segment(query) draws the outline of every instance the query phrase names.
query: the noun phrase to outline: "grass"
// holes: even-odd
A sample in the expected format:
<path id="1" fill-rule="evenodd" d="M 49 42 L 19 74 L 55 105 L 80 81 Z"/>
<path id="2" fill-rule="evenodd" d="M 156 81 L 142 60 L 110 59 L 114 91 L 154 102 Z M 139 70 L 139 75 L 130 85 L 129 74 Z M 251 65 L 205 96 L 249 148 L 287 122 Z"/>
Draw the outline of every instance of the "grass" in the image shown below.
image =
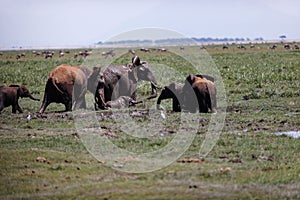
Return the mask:
<path id="1" fill-rule="evenodd" d="M 11 114 L 11 108 L 5 108 L 0 115 L 0 199 L 7 199 L 169 199 L 300 199 L 300 167 L 299 140 L 284 136 L 276 136 L 272 133 L 292 130 L 299 131 L 300 127 L 299 115 L 300 111 L 300 67 L 299 51 L 287 51 L 280 47 L 276 50 L 270 50 L 263 44 L 253 49 L 239 50 L 231 46 L 226 51 L 220 46 L 208 46 L 207 51 L 210 55 L 213 63 L 209 60 L 203 63 L 202 69 L 207 70 L 213 64 L 219 69 L 226 90 L 227 102 L 227 114 L 221 135 L 211 152 L 200 162 L 180 162 L 185 158 L 199 159 L 199 150 L 205 138 L 211 114 L 199 114 L 199 127 L 189 133 L 195 137 L 186 152 L 172 164 L 151 173 L 125 173 L 108 167 L 106 161 L 95 159 L 88 151 L 81 141 L 81 136 L 76 128 L 73 113 L 63 113 L 64 106 L 59 104 L 51 104 L 42 118 L 36 114 L 41 104 L 27 99 L 19 99 L 25 114 Z M 138 138 L 123 131 L 145 129 L 150 135 L 152 130 L 149 126 L 150 117 L 155 118 L 155 114 L 147 110 L 156 104 L 154 99 L 130 109 L 130 113 L 147 112 L 128 119 L 135 123 L 130 125 L 122 115 L 122 111 L 101 111 L 96 113 L 96 121 L 86 125 L 92 128 L 99 124 L 102 129 L 101 134 L 105 135 L 118 147 L 135 153 L 150 152 L 161 149 L 173 140 L 180 127 L 180 114 L 166 111 L 167 119 L 162 123 L 156 121 L 156 130 L 160 134 L 154 134 L 146 138 Z M 0 85 L 25 84 L 35 96 L 42 99 L 48 74 L 56 66 L 66 62 L 75 65 L 83 64 L 92 67 L 97 63 L 103 65 L 114 59 L 99 56 L 104 49 L 98 49 L 88 61 L 81 58 L 74 59 L 72 54 L 83 50 L 73 50 L 62 58 L 58 58 L 57 53 L 51 60 L 33 56 L 30 51 L 25 51 L 26 57 L 18 61 L 14 59 L 18 51 L 4 51 L 0 59 Z M 197 73 L 194 67 L 183 58 L 199 55 L 200 47 L 190 46 L 180 53 L 178 47 L 169 47 L 170 52 L 138 53 L 141 58 L 149 62 L 160 85 L 165 85 L 173 81 L 183 82 L 185 76 L 190 73 Z M 130 62 L 131 55 L 126 54 L 127 49 L 115 49 L 116 55 L 125 54 L 114 61 L 115 65 Z M 149 95 L 150 87 L 147 82 L 140 82 L 138 89 L 138 98 L 142 99 Z M 171 110 L 171 101 L 161 102 L 167 110 Z M 33 116 L 30 123 L 26 123 L 25 117 L 29 111 Z M 92 110 L 92 94 L 86 96 Z M 37 157 L 45 157 L 47 162 L 36 162 Z M 118 119 L 125 122 L 118 123 Z"/>

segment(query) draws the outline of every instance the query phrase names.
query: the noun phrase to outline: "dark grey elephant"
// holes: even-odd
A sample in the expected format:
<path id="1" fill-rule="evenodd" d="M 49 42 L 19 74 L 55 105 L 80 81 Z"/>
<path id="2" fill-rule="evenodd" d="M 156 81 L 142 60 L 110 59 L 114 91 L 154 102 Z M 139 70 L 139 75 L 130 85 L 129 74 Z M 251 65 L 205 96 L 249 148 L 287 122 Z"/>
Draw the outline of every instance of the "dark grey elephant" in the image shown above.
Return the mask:
<path id="1" fill-rule="evenodd" d="M 165 99 L 172 99 L 173 103 L 172 104 L 172 110 L 175 112 L 180 112 L 181 110 L 180 102 L 182 102 L 183 98 L 183 91 L 182 91 L 184 84 L 174 82 L 164 87 L 161 92 L 160 96 L 158 97 L 157 104 L 157 109 L 162 109 L 160 105 L 161 101 Z"/>
<path id="2" fill-rule="evenodd" d="M 12 85 L 8 86 L 1 86 L 0 89 L 0 113 L 5 107 L 12 106 L 12 113 L 16 113 L 17 109 L 20 113 L 23 113 L 23 111 L 19 105 L 18 102 L 19 97 L 23 98 L 26 97 L 36 101 L 39 101 L 39 99 L 34 98 L 26 87 L 21 85 L 22 86 L 16 85 Z"/>
<path id="3" fill-rule="evenodd" d="M 183 97 L 184 93 L 183 88 L 184 84 L 182 83 L 178 83 L 174 82 L 168 85 L 163 88 L 159 97 L 158 96 L 157 105 L 157 109 L 162 109 L 162 107 L 160 105 L 161 101 L 165 99 L 172 99 L 172 110 L 175 112 L 181 112 L 182 108 L 183 107 L 188 108 L 189 106 L 184 104 L 183 99 L 185 98 Z M 201 78 L 204 78 L 212 82 L 214 82 L 214 77 L 204 74 L 198 74 L 194 76 Z M 187 92 L 186 90 L 185 93 Z"/>
<path id="4" fill-rule="evenodd" d="M 82 108 L 86 108 L 85 96 L 87 89 L 87 80 L 92 72 L 89 68 L 81 66 L 72 66 L 65 64 L 59 66 L 52 70 L 47 81 L 42 105 L 38 113 L 43 113 L 49 104 L 53 102 L 57 103 L 61 103 L 65 105 L 65 111 L 71 111 L 74 103 L 74 109 Z"/>
<path id="5" fill-rule="evenodd" d="M 157 95 L 156 87 L 157 89 L 157 83 L 155 77 L 149 67 L 148 62 L 144 61 L 140 61 L 139 56 L 134 56 L 132 59 L 132 63 L 126 64 L 122 66 L 109 66 L 104 69 L 103 74 L 103 79 L 98 84 L 96 88 L 95 95 L 96 103 L 98 104 L 98 108 L 103 109 L 105 106 L 106 102 L 115 100 L 121 96 L 126 96 L 131 97 L 136 102 L 136 96 L 137 82 L 141 80 L 149 81 L 151 84 L 151 95 L 147 99 L 155 98 Z M 97 77 L 97 75 L 93 75 L 99 73 L 96 69 L 91 76 Z"/>
<path id="6" fill-rule="evenodd" d="M 95 110 L 101 109 L 105 109 L 106 108 L 105 93 L 104 87 L 105 89 L 105 80 L 102 72 L 101 71 L 101 67 L 94 67 L 93 70 L 92 74 L 89 76 L 88 81 L 88 87 L 87 85 L 88 90 L 94 94 L 94 98 L 95 102 L 94 107 L 95 105 Z"/>
<path id="7" fill-rule="evenodd" d="M 120 96 L 120 97 L 112 101 L 110 101 L 106 102 L 106 107 L 110 108 L 114 108 L 118 109 L 123 108 L 128 108 L 128 107 L 144 102 L 142 101 L 136 101 L 131 98 L 132 97 L 126 96 Z"/>

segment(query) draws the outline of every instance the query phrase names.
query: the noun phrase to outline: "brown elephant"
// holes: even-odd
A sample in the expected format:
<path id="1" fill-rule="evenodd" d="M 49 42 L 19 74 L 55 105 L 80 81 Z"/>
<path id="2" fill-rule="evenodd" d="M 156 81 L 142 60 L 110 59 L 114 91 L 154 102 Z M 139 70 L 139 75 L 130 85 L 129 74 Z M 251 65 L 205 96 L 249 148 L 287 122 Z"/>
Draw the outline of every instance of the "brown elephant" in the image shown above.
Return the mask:
<path id="1" fill-rule="evenodd" d="M 196 74 L 198 75 L 194 75 L 201 78 L 204 78 L 211 81 L 212 82 L 216 81 L 215 80 L 215 78 L 210 75 L 204 74 Z"/>
<path id="2" fill-rule="evenodd" d="M 182 83 L 172 82 L 172 83 L 164 87 L 163 88 L 159 97 L 158 96 L 157 105 L 157 109 L 162 109 L 162 107 L 160 105 L 161 101 L 167 99 L 172 99 L 172 110 L 175 112 L 181 112 L 182 108 L 180 107 L 184 106 L 183 103 L 183 88 L 184 84 Z M 196 77 L 205 78 L 210 81 L 214 82 L 214 78 L 212 76 L 203 74 L 197 74 Z"/>
<path id="3" fill-rule="evenodd" d="M 192 112 L 196 112 L 197 110 L 202 113 L 208 113 L 209 109 L 212 113 L 216 113 L 217 111 L 216 109 L 217 105 L 216 100 L 216 92 L 217 94 L 216 88 L 213 82 L 207 79 L 200 75 L 194 76 L 196 75 L 189 75 L 186 79 L 183 89 L 183 104 L 185 110 Z"/>
<path id="4" fill-rule="evenodd" d="M 42 105 L 38 113 L 43 113 L 49 104 L 53 102 L 57 103 L 61 103 L 65 105 L 65 111 L 71 111 L 74 103 L 74 109 L 86 108 L 85 93 L 86 95 L 88 78 L 92 72 L 89 68 L 82 66 L 73 66 L 65 64 L 58 66 L 52 70 L 47 81 Z"/>
<path id="5" fill-rule="evenodd" d="M 22 97 L 27 97 L 33 100 L 38 101 L 41 99 L 34 98 L 26 87 L 21 85 L 22 86 L 16 85 L 11 85 L 9 86 L 1 86 L 0 89 L 0 113 L 5 107 L 12 106 L 12 113 L 16 113 L 17 109 L 19 112 L 19 113 L 23 113 L 23 111 L 19 105 L 18 102 L 19 97 L 24 98 Z"/>

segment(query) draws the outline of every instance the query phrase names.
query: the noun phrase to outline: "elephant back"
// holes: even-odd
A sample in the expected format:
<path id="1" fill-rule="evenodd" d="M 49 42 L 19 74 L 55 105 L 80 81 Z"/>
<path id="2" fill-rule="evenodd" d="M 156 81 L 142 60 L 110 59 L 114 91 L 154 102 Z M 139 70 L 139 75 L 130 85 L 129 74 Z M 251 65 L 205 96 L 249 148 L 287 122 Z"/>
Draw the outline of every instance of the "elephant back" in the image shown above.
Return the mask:
<path id="1" fill-rule="evenodd" d="M 57 67 L 53 70 L 51 72 L 49 78 L 53 79 L 56 83 L 72 85 L 74 85 L 75 82 L 79 84 L 82 84 L 85 76 L 84 72 L 81 69 L 80 71 L 80 67 L 76 66 L 66 65 L 68 64 L 64 64 Z"/>

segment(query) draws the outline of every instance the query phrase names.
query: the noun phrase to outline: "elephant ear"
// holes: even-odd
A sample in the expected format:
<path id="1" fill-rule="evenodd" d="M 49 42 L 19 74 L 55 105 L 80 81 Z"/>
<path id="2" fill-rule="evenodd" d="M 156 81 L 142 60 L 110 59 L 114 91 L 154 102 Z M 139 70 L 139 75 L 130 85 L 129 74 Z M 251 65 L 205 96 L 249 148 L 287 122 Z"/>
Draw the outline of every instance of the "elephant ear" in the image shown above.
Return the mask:
<path id="1" fill-rule="evenodd" d="M 26 91 L 26 88 L 23 86 L 19 86 L 17 92 L 18 97 L 23 97 Z"/>
<path id="2" fill-rule="evenodd" d="M 136 69 L 137 68 L 133 69 L 129 71 L 128 72 L 128 78 L 134 82 L 136 83 L 138 80 L 138 73 Z"/>
<path id="3" fill-rule="evenodd" d="M 203 78 L 203 75 L 199 74 L 197 74 L 196 77 Z"/>
<path id="4" fill-rule="evenodd" d="M 195 79 L 195 76 L 191 74 L 186 78 L 187 83 L 188 81 L 190 85 L 192 85 Z"/>
<path id="5" fill-rule="evenodd" d="M 138 73 L 144 73 L 142 74 L 148 73 L 150 69 L 149 68 L 148 62 L 147 61 L 143 61 L 141 62 L 140 63 L 140 64 L 137 69 L 138 69 Z"/>
<path id="6" fill-rule="evenodd" d="M 145 69 L 148 69 L 149 67 L 149 65 L 147 61 L 141 61 L 140 65 Z"/>
<path id="7" fill-rule="evenodd" d="M 132 59 L 132 64 L 135 66 L 140 66 L 141 65 L 140 58 L 138 56 L 134 56 Z"/>
<path id="8" fill-rule="evenodd" d="M 88 82 L 87 89 L 93 93 L 95 93 L 95 92 L 97 85 L 97 84 L 99 80 L 101 71 L 101 67 L 97 66 L 98 67 L 94 67 L 92 72 L 89 76 L 88 78 Z"/>
<path id="9" fill-rule="evenodd" d="M 80 71 L 81 69 L 87 78 L 91 75 L 93 71 L 89 68 L 85 66 L 80 66 Z"/>

